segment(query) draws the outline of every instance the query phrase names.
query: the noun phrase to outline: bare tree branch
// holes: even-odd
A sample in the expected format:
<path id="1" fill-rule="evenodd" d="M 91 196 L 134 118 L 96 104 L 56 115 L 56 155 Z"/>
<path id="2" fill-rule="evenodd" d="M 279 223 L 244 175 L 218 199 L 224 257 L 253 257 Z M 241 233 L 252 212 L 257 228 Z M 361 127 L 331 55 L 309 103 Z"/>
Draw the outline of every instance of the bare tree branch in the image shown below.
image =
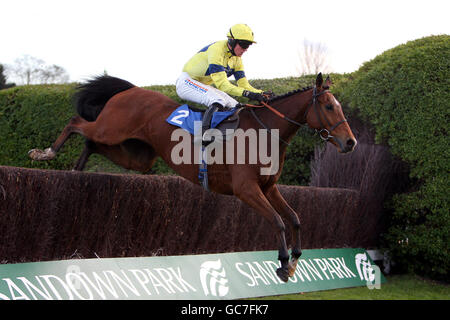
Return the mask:
<path id="1" fill-rule="evenodd" d="M 65 69 L 56 65 L 46 65 L 43 60 L 29 55 L 25 55 L 16 59 L 13 65 L 8 66 L 8 75 L 17 79 L 19 83 L 27 85 L 31 84 L 64 83 L 69 82 L 69 76 Z"/>
<path id="2" fill-rule="evenodd" d="M 317 74 L 320 72 L 324 73 L 328 73 L 332 71 L 329 61 L 328 49 L 324 44 L 316 42 L 312 42 L 305 39 L 303 43 L 302 47 L 299 52 L 300 66 L 298 70 L 301 75 L 313 74 Z"/>
<path id="3" fill-rule="evenodd" d="M 45 66 L 41 71 L 38 78 L 39 78 L 41 84 L 42 83 L 65 83 L 69 81 L 69 77 L 67 73 L 64 68 L 61 67 L 56 65 L 52 65 L 48 66 Z"/>

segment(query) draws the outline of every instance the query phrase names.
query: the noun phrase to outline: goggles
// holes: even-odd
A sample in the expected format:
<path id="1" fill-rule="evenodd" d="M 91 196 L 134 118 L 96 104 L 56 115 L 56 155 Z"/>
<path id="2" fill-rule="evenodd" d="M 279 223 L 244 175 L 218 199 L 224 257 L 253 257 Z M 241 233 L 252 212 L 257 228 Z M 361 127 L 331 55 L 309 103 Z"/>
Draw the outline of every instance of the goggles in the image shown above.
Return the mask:
<path id="1" fill-rule="evenodd" d="M 252 43 L 252 42 L 244 40 L 237 40 L 237 42 L 242 49 L 248 49 L 249 47 Z"/>

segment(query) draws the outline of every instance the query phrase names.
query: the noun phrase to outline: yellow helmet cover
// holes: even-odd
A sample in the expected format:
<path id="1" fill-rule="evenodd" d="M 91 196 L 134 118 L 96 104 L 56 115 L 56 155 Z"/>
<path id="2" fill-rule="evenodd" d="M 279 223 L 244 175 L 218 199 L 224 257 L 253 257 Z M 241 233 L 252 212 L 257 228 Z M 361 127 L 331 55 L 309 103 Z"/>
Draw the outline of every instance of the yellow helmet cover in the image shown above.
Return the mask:
<path id="1" fill-rule="evenodd" d="M 250 27 L 248 25 L 244 24 L 236 24 L 230 28 L 227 34 L 227 37 L 231 39 L 248 41 L 252 43 L 256 43 L 254 40 L 254 34 Z"/>

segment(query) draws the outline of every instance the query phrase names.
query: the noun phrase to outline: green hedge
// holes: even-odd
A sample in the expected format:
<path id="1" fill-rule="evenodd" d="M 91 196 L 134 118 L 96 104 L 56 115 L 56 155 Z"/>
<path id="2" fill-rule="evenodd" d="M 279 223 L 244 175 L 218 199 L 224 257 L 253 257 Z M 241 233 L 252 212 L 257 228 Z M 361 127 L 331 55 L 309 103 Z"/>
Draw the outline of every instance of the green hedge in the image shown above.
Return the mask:
<path id="1" fill-rule="evenodd" d="M 31 86 L 22 86 L 0 91 L 0 164 L 13 166 L 37 168 L 70 169 L 80 151 L 84 145 L 82 137 L 69 141 L 64 151 L 54 160 L 50 162 L 32 162 L 27 155 L 28 150 L 35 147 L 44 148 L 48 147 L 52 144 L 74 113 L 74 109 L 71 105 L 71 100 L 76 85 L 35 85 Z"/>
<path id="2" fill-rule="evenodd" d="M 77 84 L 68 85 L 40 85 L 22 86 L 0 91 L 0 165 L 63 170 L 70 170 L 74 165 L 84 146 L 84 141 L 81 136 L 75 135 L 69 140 L 55 159 L 47 162 L 36 162 L 29 159 L 27 153 L 32 148 L 47 148 L 54 142 L 71 117 L 77 114 L 72 104 L 72 97 Z M 313 155 L 315 144 L 321 143 L 317 136 L 313 136 L 313 130 L 301 129 L 288 149 L 283 174 L 280 179 L 281 184 L 296 184 L 307 185 L 310 177 L 310 161 Z M 314 75 L 298 78 L 288 78 L 268 80 L 256 80 L 250 81 L 254 86 L 266 90 L 271 89 L 277 94 L 282 94 L 295 89 L 312 85 L 315 79 Z M 86 171 L 117 172 L 128 172 L 99 155 L 93 155 L 87 164 Z M 178 98 L 173 85 L 159 85 L 144 87 L 162 93 L 179 102 L 184 103 Z M 156 174 L 175 173 L 159 158 L 151 171 Z M 344 78 L 341 74 L 331 76 L 338 82 Z M 248 101 L 242 97 L 242 102 Z"/>
<path id="3" fill-rule="evenodd" d="M 343 100 L 353 108 L 357 108 L 361 114 L 373 124 L 376 130 L 376 142 L 389 144 L 391 152 L 409 165 L 411 178 L 414 183 L 408 192 L 394 196 L 391 206 L 394 212 L 391 218 L 390 229 L 385 238 L 393 259 L 410 270 L 436 277 L 449 279 L 447 273 L 450 269 L 449 244 L 450 217 L 449 194 L 450 153 L 448 135 L 448 126 L 450 122 L 450 93 L 450 35 L 428 37 L 409 42 L 387 51 L 366 63 L 343 83 L 340 89 Z"/>

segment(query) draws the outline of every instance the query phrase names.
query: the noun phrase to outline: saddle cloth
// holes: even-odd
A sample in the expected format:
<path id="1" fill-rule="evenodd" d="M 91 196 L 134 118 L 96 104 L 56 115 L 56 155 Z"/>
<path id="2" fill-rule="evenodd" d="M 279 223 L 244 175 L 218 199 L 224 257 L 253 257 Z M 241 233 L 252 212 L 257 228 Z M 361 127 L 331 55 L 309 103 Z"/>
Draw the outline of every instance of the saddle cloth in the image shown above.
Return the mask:
<path id="1" fill-rule="evenodd" d="M 202 121 L 203 116 L 203 112 L 193 111 L 186 103 L 177 108 L 165 121 L 171 124 L 177 126 L 189 132 L 194 136 L 194 121 Z M 214 113 L 211 122 L 211 128 L 216 128 L 222 130 L 219 125 L 226 122 L 233 125 L 227 125 L 226 128 L 236 128 L 238 124 L 239 117 L 237 116 L 239 108 L 236 108 L 229 111 L 218 111 Z M 236 116 L 232 116 L 235 114 L 236 112 Z"/>

